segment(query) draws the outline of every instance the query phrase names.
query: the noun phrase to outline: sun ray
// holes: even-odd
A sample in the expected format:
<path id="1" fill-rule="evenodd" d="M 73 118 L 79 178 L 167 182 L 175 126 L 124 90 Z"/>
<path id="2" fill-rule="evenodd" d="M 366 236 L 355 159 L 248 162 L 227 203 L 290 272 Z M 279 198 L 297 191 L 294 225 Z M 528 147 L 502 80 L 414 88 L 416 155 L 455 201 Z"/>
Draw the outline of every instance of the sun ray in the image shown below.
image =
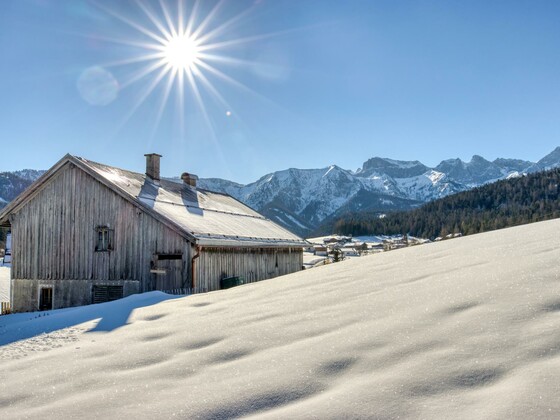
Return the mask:
<path id="1" fill-rule="evenodd" d="M 97 2 L 93 2 L 96 6 L 118 19 L 142 33 L 163 44 L 166 40 L 158 35 L 140 25 L 105 6 L 100 4 Z"/>
<path id="2" fill-rule="evenodd" d="M 149 54 L 130 58 L 121 60 L 103 63 L 100 65 L 103 67 L 116 67 L 126 65 L 148 61 L 152 61 L 155 59 L 162 59 L 164 55 L 160 51 L 159 53 Z"/>
<path id="3" fill-rule="evenodd" d="M 138 109 L 145 101 L 168 72 L 169 70 L 168 68 L 164 67 L 157 76 L 148 86 L 140 96 L 136 100 L 132 108 L 128 112 L 117 127 L 115 131 L 115 136 L 136 112 Z"/>
<path id="4" fill-rule="evenodd" d="M 228 110 L 233 108 L 231 106 L 208 79 L 206 77 L 196 66 L 193 70 L 194 75 L 201 81 L 203 85 L 210 93 L 214 98 L 218 100 L 224 108 Z"/>
<path id="5" fill-rule="evenodd" d="M 207 61 L 211 61 L 235 65 L 246 66 L 252 66 L 260 63 L 256 61 L 246 60 L 236 58 L 213 54 L 199 53 L 198 56 L 200 60 Z"/>
<path id="6" fill-rule="evenodd" d="M 180 36 L 184 36 L 183 27 L 184 29 L 183 21 L 184 15 L 183 17 L 184 10 L 183 12 L 183 7 L 184 3 L 183 0 L 178 0 L 177 4 L 178 10 L 177 16 L 178 18 L 178 22 L 177 29 L 178 33 Z"/>
<path id="7" fill-rule="evenodd" d="M 255 6 L 252 7 L 238 14 L 216 28 L 204 34 L 199 36 L 199 32 L 195 34 L 200 43 L 206 43 L 207 41 L 220 34 L 225 30 L 233 25 L 250 13 Z"/>
<path id="8" fill-rule="evenodd" d="M 166 5 L 165 6 L 164 0 L 159 0 L 159 3 L 161 8 L 170 33 L 171 33 L 172 37 L 176 37 L 178 35 L 173 23 L 170 15 Z"/>
<path id="9" fill-rule="evenodd" d="M 200 3 L 199 0 L 195 0 L 193 7 L 190 12 L 189 16 L 185 30 L 185 35 L 188 37 L 192 37 L 193 28 L 197 15 L 198 17 L 198 12 Z"/>
<path id="10" fill-rule="evenodd" d="M 289 33 L 294 30 L 283 31 L 234 39 L 225 39 L 224 35 L 231 29 L 241 27 L 257 3 L 222 20 L 221 14 L 229 3 L 224 0 L 213 0 L 212 6 L 206 9 L 202 0 L 173 0 L 177 4 L 164 0 L 159 0 L 159 6 L 148 0 L 133 0 L 140 13 L 140 21 L 133 20 L 118 10 L 111 10 L 108 5 L 95 4 L 109 15 L 148 38 L 145 42 L 96 36 L 91 38 L 127 45 L 145 50 L 143 54 L 121 58 L 105 64 L 104 67 L 136 66 L 133 71 L 121 78 L 120 89 L 142 84 L 143 88 L 132 107 L 128 110 L 119 130 L 146 101 L 157 87 L 161 90 L 153 113 L 154 125 L 151 131 L 150 140 L 156 135 L 157 128 L 163 119 L 169 106 L 175 105 L 174 131 L 185 141 L 187 114 L 200 111 L 204 125 L 208 126 L 211 139 L 219 150 L 213 112 L 220 108 L 220 115 L 230 115 L 233 108 L 223 94 L 223 88 L 228 86 L 277 106 L 272 102 L 226 72 L 225 67 L 232 66 L 248 68 L 260 63 L 224 54 L 227 48 L 259 41 Z M 211 107 L 204 100 L 211 101 Z"/>
<path id="11" fill-rule="evenodd" d="M 202 61 L 199 64 L 199 65 L 222 80 L 237 88 L 246 92 L 264 99 L 267 99 L 244 84 L 236 80 L 229 76 L 212 66 Z"/>
<path id="12" fill-rule="evenodd" d="M 274 38 L 294 32 L 299 31 L 298 29 L 291 30 L 281 31 L 264 34 L 230 40 L 213 43 L 201 43 L 200 50 L 201 52 L 209 50 L 225 48 L 249 43 L 257 41 L 265 40 L 270 38 Z"/>
<path id="13" fill-rule="evenodd" d="M 187 76 L 189 80 L 189 83 L 194 93 L 195 98 L 199 108 L 201 110 L 204 119 L 210 131 L 210 138 L 214 145 L 219 155 L 220 160 L 225 161 L 223 153 L 219 144 L 217 138 L 213 122 L 211 120 L 201 96 L 200 91 L 191 71 L 187 71 Z"/>
<path id="14" fill-rule="evenodd" d="M 200 91 L 191 71 L 187 70 L 186 73 L 189 84 L 192 90 L 193 90 L 194 96 L 199 107 L 203 114 L 205 120 L 210 127 L 212 124 L 209 116 L 201 96 Z"/>
<path id="15" fill-rule="evenodd" d="M 136 0 L 136 3 L 140 9 L 141 9 L 157 28 L 168 41 L 171 37 L 171 35 L 164 26 L 156 17 L 154 14 L 154 12 L 147 7 L 142 0 Z"/>
<path id="16" fill-rule="evenodd" d="M 167 65 L 164 61 L 159 61 L 144 67 L 120 85 L 121 90 L 124 89 L 140 80 L 158 69 Z"/>
<path id="17" fill-rule="evenodd" d="M 213 8 L 210 12 L 203 20 L 192 34 L 193 38 L 198 40 L 202 32 L 206 27 L 212 20 L 224 3 L 224 0 L 220 0 Z"/>
<path id="18" fill-rule="evenodd" d="M 148 49 L 156 49 L 160 48 L 159 44 L 131 40 L 123 38 L 115 38 L 98 35 L 92 34 L 88 34 L 73 32 L 64 32 L 70 35 L 81 37 L 93 40 L 113 43 L 123 45 L 141 48 Z"/>
<path id="19" fill-rule="evenodd" d="M 184 117 L 185 110 L 184 103 L 184 72 L 181 70 L 177 70 L 177 80 L 179 88 L 178 91 L 179 111 L 180 137 L 183 138 L 185 134 Z"/>
<path id="20" fill-rule="evenodd" d="M 158 127 L 161 120 L 171 92 L 171 89 L 174 83 L 175 77 L 175 70 L 171 68 L 168 70 L 173 73 L 169 75 L 159 106 L 157 111 L 156 116 L 154 123 L 153 128 L 150 135 L 150 140 L 154 138 Z"/>

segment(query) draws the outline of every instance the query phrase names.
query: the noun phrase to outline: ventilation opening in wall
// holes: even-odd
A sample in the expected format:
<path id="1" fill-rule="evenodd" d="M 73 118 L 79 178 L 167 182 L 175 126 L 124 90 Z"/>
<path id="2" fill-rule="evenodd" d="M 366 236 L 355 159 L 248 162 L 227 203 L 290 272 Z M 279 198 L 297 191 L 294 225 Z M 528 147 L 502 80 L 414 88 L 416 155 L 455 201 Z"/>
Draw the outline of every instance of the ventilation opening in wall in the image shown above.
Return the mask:
<path id="1" fill-rule="evenodd" d="M 92 299 L 94 304 L 112 301 L 123 298 L 123 286 L 113 286 L 95 285 L 93 286 Z"/>

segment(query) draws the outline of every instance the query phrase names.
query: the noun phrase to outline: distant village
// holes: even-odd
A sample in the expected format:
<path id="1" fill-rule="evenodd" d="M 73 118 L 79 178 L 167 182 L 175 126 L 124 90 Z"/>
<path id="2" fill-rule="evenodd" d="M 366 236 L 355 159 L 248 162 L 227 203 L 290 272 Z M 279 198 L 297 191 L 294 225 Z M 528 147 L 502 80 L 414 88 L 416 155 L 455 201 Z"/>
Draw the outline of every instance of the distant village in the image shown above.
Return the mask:
<path id="1" fill-rule="evenodd" d="M 428 239 L 413 237 L 409 235 L 379 236 L 353 238 L 352 236 L 334 235 L 321 237 L 307 238 L 308 244 L 304 249 L 303 260 L 305 269 L 340 261 L 351 258 L 360 257 L 365 255 L 389 251 L 402 248 L 424 244 L 432 242 Z M 461 232 L 441 237 L 435 238 L 434 242 L 462 236 Z"/>

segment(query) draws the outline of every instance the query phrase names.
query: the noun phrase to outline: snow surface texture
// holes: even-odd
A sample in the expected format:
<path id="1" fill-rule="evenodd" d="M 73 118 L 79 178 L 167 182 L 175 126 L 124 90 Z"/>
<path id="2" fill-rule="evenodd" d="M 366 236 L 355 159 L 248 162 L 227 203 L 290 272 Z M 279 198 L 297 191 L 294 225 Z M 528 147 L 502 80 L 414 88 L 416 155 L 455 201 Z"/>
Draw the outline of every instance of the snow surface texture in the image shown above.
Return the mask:
<path id="1" fill-rule="evenodd" d="M 557 418 L 560 414 L 560 254 L 559 219 L 359 258 L 237 288 L 160 302 L 166 295 L 155 292 L 105 304 L 58 311 L 34 319 L 37 314 L 18 314 L 0 317 L 0 338 L 11 351 L 1 363 L 0 419 L 27 418 L 189 418 L 211 419 L 236 417 L 261 418 L 448 418 L 460 419 Z M 121 319 L 102 328 L 98 325 L 116 313 Z M 49 340 L 50 344 L 44 348 L 38 343 Z M 49 333 L 39 336 L 41 327 Z"/>
<path id="2" fill-rule="evenodd" d="M 10 267 L 0 266 L 0 302 L 10 302 Z"/>

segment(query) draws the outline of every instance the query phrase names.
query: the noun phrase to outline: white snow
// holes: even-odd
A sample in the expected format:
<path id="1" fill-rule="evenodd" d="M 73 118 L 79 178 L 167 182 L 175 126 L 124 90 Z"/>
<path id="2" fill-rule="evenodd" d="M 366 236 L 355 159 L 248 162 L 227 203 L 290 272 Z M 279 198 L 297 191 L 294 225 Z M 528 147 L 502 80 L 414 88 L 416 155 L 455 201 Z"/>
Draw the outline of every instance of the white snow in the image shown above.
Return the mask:
<path id="1" fill-rule="evenodd" d="M 430 171 L 426 173 L 426 175 L 429 180 L 434 184 L 438 182 L 445 177 L 445 174 L 444 173 L 433 170 Z"/>
<path id="2" fill-rule="evenodd" d="M 310 228 L 302 224 L 296 219 L 292 216 L 288 214 L 284 214 L 285 216 L 295 224 L 304 229 L 308 229 Z"/>
<path id="3" fill-rule="evenodd" d="M 303 263 L 306 268 L 311 268 L 319 264 L 320 263 L 324 263 L 324 261 L 329 257 L 323 256 L 317 256 L 310 252 L 304 252 L 303 255 Z"/>
<path id="4" fill-rule="evenodd" d="M 324 177 L 328 176 L 328 174 L 336 167 L 333 165 L 331 165 L 327 170 L 322 177 Z"/>
<path id="5" fill-rule="evenodd" d="M 0 302 L 10 302 L 10 268 L 5 266 L 0 266 Z"/>
<path id="6" fill-rule="evenodd" d="M 510 173 L 506 176 L 506 179 L 510 179 L 519 178 L 525 175 L 517 171 L 514 171 Z"/>
<path id="7" fill-rule="evenodd" d="M 560 256 L 559 219 L 359 258 L 237 288 L 156 303 L 170 297 L 160 293 L 145 294 L 110 303 L 57 311 L 37 318 L 38 313 L 0 316 L 1 363 L 0 418 L 234 418 L 416 418 L 501 419 L 556 418 L 560 412 Z"/>

